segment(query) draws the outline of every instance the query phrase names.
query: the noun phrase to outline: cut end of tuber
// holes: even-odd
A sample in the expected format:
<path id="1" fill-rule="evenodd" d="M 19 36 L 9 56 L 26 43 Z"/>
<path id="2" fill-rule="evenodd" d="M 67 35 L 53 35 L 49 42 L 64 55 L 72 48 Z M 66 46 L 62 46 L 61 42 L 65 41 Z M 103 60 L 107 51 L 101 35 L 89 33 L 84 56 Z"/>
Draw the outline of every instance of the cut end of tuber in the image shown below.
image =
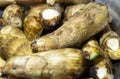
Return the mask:
<path id="1" fill-rule="evenodd" d="M 43 19 L 47 20 L 52 19 L 55 17 L 58 17 L 60 14 L 57 10 L 53 9 L 47 9 L 43 11 L 42 14 Z"/>

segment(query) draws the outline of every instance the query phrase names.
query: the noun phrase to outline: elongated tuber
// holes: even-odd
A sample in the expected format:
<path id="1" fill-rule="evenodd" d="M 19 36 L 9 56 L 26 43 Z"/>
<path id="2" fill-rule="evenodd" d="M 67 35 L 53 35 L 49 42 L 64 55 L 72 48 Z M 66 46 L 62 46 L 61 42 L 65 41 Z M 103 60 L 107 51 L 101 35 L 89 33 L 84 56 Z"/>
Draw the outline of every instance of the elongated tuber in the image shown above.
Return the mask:
<path id="1" fill-rule="evenodd" d="M 67 21 L 59 28 L 55 31 L 49 34 L 45 35 L 41 37 L 39 37 L 33 40 L 32 45 L 31 45 L 34 52 L 47 50 L 59 48 L 78 46 L 83 42 L 92 36 L 104 29 L 106 25 L 107 25 L 109 21 L 108 10 L 106 6 L 104 5 L 99 4 L 99 3 L 92 2 L 88 4 L 82 9 L 81 9 L 76 13 Z"/>
<path id="2" fill-rule="evenodd" d="M 25 78 L 24 77 L 41 79 L 77 79 L 81 74 L 84 70 L 85 65 L 84 67 L 85 61 L 84 56 L 82 51 L 78 49 L 68 48 L 62 48 L 64 49 L 59 49 L 46 51 L 37 53 L 32 55 L 22 56 L 17 56 L 12 58 L 8 60 L 3 70 L 3 73 L 16 76 Z"/>

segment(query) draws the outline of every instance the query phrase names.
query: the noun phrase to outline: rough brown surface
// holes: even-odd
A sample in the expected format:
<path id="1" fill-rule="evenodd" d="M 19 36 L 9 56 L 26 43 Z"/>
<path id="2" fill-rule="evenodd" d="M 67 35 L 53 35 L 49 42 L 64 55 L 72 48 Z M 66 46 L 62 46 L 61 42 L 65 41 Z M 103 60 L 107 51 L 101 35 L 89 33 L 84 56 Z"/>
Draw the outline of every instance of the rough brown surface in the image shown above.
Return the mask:
<path id="1" fill-rule="evenodd" d="M 51 49 L 67 47 L 77 46 L 79 45 L 86 40 L 97 33 L 104 29 L 104 27 L 108 24 L 109 20 L 108 11 L 107 7 L 104 5 L 103 5 L 96 3 L 91 3 L 87 4 L 83 9 L 81 9 L 66 22 L 59 28 L 55 31 L 51 33 L 44 36 L 38 38 L 33 41 L 32 46 L 33 50 L 36 51 L 42 51 Z"/>
<path id="2" fill-rule="evenodd" d="M 7 64 L 5 66 L 3 71 L 7 74 L 16 76 L 21 77 L 35 78 L 44 79 L 74 79 L 78 78 L 83 71 L 84 70 L 84 66 L 85 60 L 83 54 L 83 52 L 82 51 L 78 49 L 68 48 L 63 48 L 65 49 L 48 50 L 50 51 L 40 52 L 32 55 L 24 56 L 18 56 L 14 57 L 7 61 Z"/>

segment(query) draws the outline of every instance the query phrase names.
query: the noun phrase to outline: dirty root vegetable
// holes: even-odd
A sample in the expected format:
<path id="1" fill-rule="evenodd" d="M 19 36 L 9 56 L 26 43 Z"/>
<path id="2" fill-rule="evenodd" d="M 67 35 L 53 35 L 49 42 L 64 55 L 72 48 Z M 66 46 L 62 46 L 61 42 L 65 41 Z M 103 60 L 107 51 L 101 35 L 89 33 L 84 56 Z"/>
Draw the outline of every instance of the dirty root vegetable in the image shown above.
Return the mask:
<path id="1" fill-rule="evenodd" d="M 13 27 L 9 25 L 5 26 L 0 30 L 0 53 L 2 57 L 3 55 L 3 58 L 7 59 L 17 55 L 22 55 L 31 54 L 32 53 L 30 45 L 30 43 L 24 34 L 21 30 L 15 27 Z"/>
<path id="2" fill-rule="evenodd" d="M 46 0 L 0 0 L 0 6 L 4 6 L 3 7 L 14 3 L 23 5 L 28 6 L 32 5 L 41 4 L 46 2 Z"/>
<path id="3" fill-rule="evenodd" d="M 62 14 L 64 10 L 62 6 L 63 5 L 57 4 L 53 5 L 55 6 L 51 6 L 43 10 L 41 14 L 41 22 L 44 28 L 45 26 L 45 29 L 51 29 L 55 28 L 55 26 L 59 24 L 61 19 Z"/>
<path id="4" fill-rule="evenodd" d="M 97 56 L 101 54 L 101 49 L 98 43 L 95 39 L 91 39 L 93 40 L 90 40 L 84 45 L 82 49 L 84 52 L 86 56 L 86 59 L 90 60 L 94 60 Z"/>
<path id="5" fill-rule="evenodd" d="M 111 62 L 107 59 L 103 57 L 99 56 L 101 57 L 98 57 L 92 61 L 92 65 L 94 66 L 91 66 L 90 71 L 90 76 L 94 79 L 114 79 L 114 77 L 112 71 L 112 66 Z"/>
<path id="6" fill-rule="evenodd" d="M 63 11 L 63 8 L 59 5 L 56 4 L 55 6 L 51 6 L 46 4 L 40 4 L 42 5 L 34 6 L 33 6 L 26 17 L 24 21 L 24 32 L 26 36 L 27 36 L 29 40 L 33 40 L 33 37 L 34 39 L 37 35 L 41 35 L 41 33 L 43 29 L 43 28 L 48 29 L 54 28 L 54 26 L 58 24 L 61 18 L 61 15 Z"/>
<path id="7" fill-rule="evenodd" d="M 74 4 L 87 3 L 91 1 L 89 0 L 46 0 L 47 3 L 51 5 L 54 5 L 56 3 L 61 3 L 70 4 Z"/>
<path id="8" fill-rule="evenodd" d="M 23 12 L 23 8 L 20 6 L 16 4 L 12 4 L 8 6 L 7 6 L 3 12 L 3 15 L 2 16 L 4 20 L 7 24 L 12 25 L 14 27 L 22 28 Z"/>
<path id="9" fill-rule="evenodd" d="M 48 7 L 51 7 L 49 5 L 45 4 L 40 4 L 42 5 L 33 6 L 30 10 L 27 16 L 25 17 L 24 22 L 24 27 L 23 25 L 24 32 L 27 37 L 29 40 L 33 40 L 33 39 L 38 33 L 40 35 L 43 29 L 43 27 L 40 21 L 41 21 L 40 13 L 45 9 Z"/>
<path id="10" fill-rule="evenodd" d="M 100 45 L 103 50 L 108 56 L 110 59 L 115 60 L 119 60 L 120 58 L 120 38 L 118 34 L 112 31 L 107 31 L 109 32 L 104 33 L 100 39 Z"/>
<path id="11" fill-rule="evenodd" d="M 4 74 L 7 74 L 15 76 L 21 77 L 25 78 L 24 77 L 41 79 L 76 79 L 80 76 L 83 71 L 85 66 L 83 65 L 86 63 L 84 57 L 83 52 L 81 50 L 72 48 L 62 48 L 64 49 L 59 49 L 46 51 L 33 54 L 34 55 L 18 56 L 14 57 L 8 60 L 3 70 Z"/>
<path id="12" fill-rule="evenodd" d="M 92 2 L 87 4 L 86 5 L 86 6 L 81 9 L 76 13 L 67 21 L 59 28 L 55 31 L 49 34 L 45 35 L 41 37 L 39 37 L 33 40 L 32 45 L 31 45 L 34 52 L 48 50 L 58 48 L 70 47 L 75 46 L 73 47 L 78 46 L 83 42 L 92 36 L 104 29 L 106 25 L 107 25 L 109 21 L 108 10 L 106 6 L 98 3 Z"/>

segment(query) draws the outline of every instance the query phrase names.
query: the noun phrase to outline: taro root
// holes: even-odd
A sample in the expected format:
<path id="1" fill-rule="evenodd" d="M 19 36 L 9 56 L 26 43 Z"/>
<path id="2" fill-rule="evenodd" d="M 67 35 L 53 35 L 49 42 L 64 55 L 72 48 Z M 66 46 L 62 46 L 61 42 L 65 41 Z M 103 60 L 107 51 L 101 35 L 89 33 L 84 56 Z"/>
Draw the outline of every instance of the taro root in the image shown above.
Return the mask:
<path id="1" fill-rule="evenodd" d="M 25 18 L 24 23 L 24 32 L 26 36 L 27 36 L 29 40 L 33 40 L 37 35 L 40 36 L 44 28 L 45 29 L 53 29 L 54 27 L 55 26 L 60 23 L 58 22 L 60 21 L 63 10 L 62 6 L 58 4 L 57 4 L 53 6 L 51 6 L 47 4 L 40 4 L 42 5 L 33 6 L 30 10 Z"/>
<path id="2" fill-rule="evenodd" d="M 90 40 L 84 45 L 82 49 L 84 52 L 86 56 L 86 59 L 90 60 L 94 60 L 95 58 L 101 54 L 101 49 L 98 43 L 95 39 L 92 39 Z"/>
<path id="3" fill-rule="evenodd" d="M 32 5 L 41 4 L 46 2 L 46 0 L 0 0 L 0 6 L 2 7 L 7 6 L 14 3 L 23 5 L 28 6 Z"/>
<path id="4" fill-rule="evenodd" d="M 29 40 L 34 40 L 32 39 L 36 37 L 34 36 L 41 35 L 41 33 L 43 29 L 43 27 L 40 21 L 41 21 L 40 13 L 45 9 L 50 6 L 46 4 L 40 4 L 42 5 L 33 6 L 28 13 L 24 20 L 23 30 L 25 34 Z"/>
<path id="5" fill-rule="evenodd" d="M 12 25 L 14 27 L 22 28 L 22 25 L 23 21 L 22 23 L 23 17 L 23 11 L 24 11 L 23 7 L 20 6 L 16 4 L 10 4 L 12 5 L 8 5 L 3 12 L 3 15 L 2 16 L 4 20 L 8 25 Z"/>
<path id="6" fill-rule="evenodd" d="M 106 5 L 99 4 L 99 3 L 92 2 L 87 4 L 86 5 L 86 6 L 81 9 L 76 13 L 67 21 L 60 27 L 58 29 L 53 32 L 43 36 L 37 38 L 33 40 L 32 45 L 31 45 L 34 52 L 42 51 L 47 50 L 59 48 L 70 47 L 76 47 L 78 46 L 83 42 L 99 32 L 104 29 L 109 22 L 108 10 Z"/>
<path id="7" fill-rule="evenodd" d="M 54 5 L 55 3 L 59 3 L 72 4 L 76 4 L 87 3 L 91 1 L 92 0 L 46 0 L 47 3 L 51 5 Z"/>
<path id="8" fill-rule="evenodd" d="M 7 59 L 17 55 L 22 55 L 31 54 L 32 53 L 30 45 L 30 43 L 22 31 L 19 29 L 10 25 L 6 25 L 8 26 L 4 26 L 0 31 L 0 55 L 5 59 Z"/>
<path id="9" fill-rule="evenodd" d="M 38 79 L 75 79 L 79 78 L 83 71 L 84 71 L 84 67 L 85 67 L 84 65 L 86 62 L 84 58 L 83 52 L 81 50 L 72 48 L 62 48 L 64 49 L 59 49 L 46 51 L 37 53 L 31 55 L 19 56 L 14 57 L 8 60 L 3 70 L 3 73 L 6 74 L 12 75 L 14 76 L 21 77 L 25 78 L 25 77 L 33 79 L 35 78 Z"/>
<path id="10" fill-rule="evenodd" d="M 51 29 L 49 30 L 56 28 L 56 27 L 60 22 L 62 14 L 64 10 L 64 6 L 63 8 L 61 4 L 56 4 L 53 6 L 51 6 L 43 10 L 41 14 L 41 22 L 43 26 L 45 29 L 46 30 Z"/>
<path id="11" fill-rule="evenodd" d="M 105 55 L 106 53 L 108 57 L 113 60 L 119 60 L 120 58 L 120 38 L 118 34 L 113 31 L 109 31 L 105 33 L 104 33 L 100 39 L 100 45 L 103 50 L 105 53 Z"/>
<path id="12" fill-rule="evenodd" d="M 112 65 L 110 61 L 110 60 L 107 59 L 101 56 L 98 57 L 91 62 L 92 64 L 92 66 L 90 68 L 90 76 L 94 79 L 114 79 L 114 76 L 112 72 Z"/>

